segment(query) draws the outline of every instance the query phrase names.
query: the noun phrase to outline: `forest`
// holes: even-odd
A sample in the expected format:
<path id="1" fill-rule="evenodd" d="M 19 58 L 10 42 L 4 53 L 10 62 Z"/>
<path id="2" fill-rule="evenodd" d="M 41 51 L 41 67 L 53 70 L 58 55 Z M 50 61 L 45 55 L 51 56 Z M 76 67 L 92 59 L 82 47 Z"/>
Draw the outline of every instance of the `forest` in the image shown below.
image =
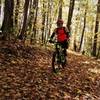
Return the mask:
<path id="1" fill-rule="evenodd" d="M 0 0 L 0 100 L 100 100 L 100 0 Z M 62 24 L 69 29 L 70 37 L 67 60 L 68 58 L 68 64 L 65 69 L 61 69 L 58 73 L 53 73 L 51 67 L 52 57 L 52 53 L 54 49 L 53 45 L 48 42 L 54 30 L 57 26 L 56 25 L 58 19 L 63 19 L 64 23 Z"/>
<path id="2" fill-rule="evenodd" d="M 22 1 L 18 0 L 14 1 L 15 0 L 8 1 L 10 0 L 2 0 L 0 8 L 1 27 L 2 37 L 3 38 L 10 40 L 13 38 L 14 39 L 19 37 L 21 39 L 25 41 L 25 40 L 29 40 L 31 44 L 32 43 L 37 42 L 44 44 L 47 44 L 48 42 L 48 38 L 49 38 L 52 31 L 56 26 L 56 22 L 58 18 L 62 18 L 64 21 L 64 25 L 68 27 L 71 33 L 70 49 L 75 51 L 83 53 L 86 55 L 91 56 L 96 56 L 98 59 L 100 56 L 100 27 L 99 23 L 100 19 L 100 9 L 99 4 L 100 6 L 100 1 L 94 0 L 49 0 L 20 0 Z"/>

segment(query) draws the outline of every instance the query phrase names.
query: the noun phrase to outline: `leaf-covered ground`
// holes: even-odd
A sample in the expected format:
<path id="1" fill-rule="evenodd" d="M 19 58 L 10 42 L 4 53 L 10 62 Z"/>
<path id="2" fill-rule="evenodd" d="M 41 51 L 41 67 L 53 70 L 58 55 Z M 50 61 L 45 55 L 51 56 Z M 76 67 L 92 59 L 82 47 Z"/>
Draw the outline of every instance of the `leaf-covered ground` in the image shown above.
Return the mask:
<path id="1" fill-rule="evenodd" d="M 84 56 L 71 52 L 68 53 L 68 64 L 66 68 L 62 69 L 56 74 L 52 72 L 51 63 L 52 54 L 52 50 L 45 49 L 41 47 L 37 47 L 25 46 L 20 42 L 7 42 L 9 41 L 3 42 L 4 41 L 0 42 L 0 100 L 100 100 L 100 61 L 95 60 L 95 59 Z"/>

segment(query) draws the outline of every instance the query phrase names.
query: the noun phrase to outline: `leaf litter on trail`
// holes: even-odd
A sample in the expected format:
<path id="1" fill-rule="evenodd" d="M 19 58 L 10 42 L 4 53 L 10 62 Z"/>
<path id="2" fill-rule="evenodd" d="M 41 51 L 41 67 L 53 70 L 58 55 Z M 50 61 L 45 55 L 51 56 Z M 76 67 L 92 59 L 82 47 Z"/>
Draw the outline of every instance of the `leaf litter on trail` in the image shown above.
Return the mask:
<path id="1" fill-rule="evenodd" d="M 8 42 L 10 43 L 4 42 L 3 45 L 0 41 L 0 89 L 0 99 L 5 100 L 25 99 L 26 100 L 40 100 L 38 99 L 47 100 L 83 100 L 87 99 L 94 100 L 100 100 L 100 74 L 96 72 L 94 74 L 92 70 L 89 69 L 96 69 L 96 66 L 99 66 L 99 63 L 92 63 L 88 63 L 93 61 L 93 59 L 90 59 L 84 56 L 78 55 L 72 53 L 68 53 L 68 64 L 65 69 L 63 69 L 59 70 L 57 74 L 53 73 L 52 70 L 51 64 L 52 54 L 53 51 L 46 49 L 41 48 L 39 47 L 25 46 L 23 43 L 19 42 Z"/>

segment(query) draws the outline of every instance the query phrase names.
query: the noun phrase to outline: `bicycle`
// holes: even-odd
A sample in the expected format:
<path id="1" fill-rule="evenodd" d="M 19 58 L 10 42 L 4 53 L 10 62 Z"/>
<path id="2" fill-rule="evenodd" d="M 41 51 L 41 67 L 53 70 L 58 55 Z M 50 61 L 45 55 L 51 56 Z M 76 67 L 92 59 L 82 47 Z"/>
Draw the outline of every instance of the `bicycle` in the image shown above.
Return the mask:
<path id="1" fill-rule="evenodd" d="M 58 69 L 66 67 L 65 66 L 67 61 L 66 56 L 64 53 L 64 47 L 63 49 L 61 43 L 55 42 L 53 42 L 55 46 L 55 50 L 53 54 L 52 61 L 52 68 L 54 72 L 57 72 L 56 68 L 57 69 L 58 67 Z"/>

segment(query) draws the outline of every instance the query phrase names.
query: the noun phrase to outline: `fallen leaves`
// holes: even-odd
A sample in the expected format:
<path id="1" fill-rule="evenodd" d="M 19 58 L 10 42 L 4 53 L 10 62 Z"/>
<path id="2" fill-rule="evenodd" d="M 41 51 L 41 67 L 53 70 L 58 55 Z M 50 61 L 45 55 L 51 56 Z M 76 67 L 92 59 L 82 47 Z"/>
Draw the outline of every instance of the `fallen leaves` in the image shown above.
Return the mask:
<path id="1" fill-rule="evenodd" d="M 9 43 L 5 42 L 4 44 L 0 43 L 0 92 L 0 99 L 5 100 L 17 100 L 15 99 L 24 100 L 73 100 L 88 100 L 86 99 L 95 100 L 100 100 L 100 74 L 98 69 L 99 63 L 88 58 L 80 55 L 74 54 L 70 52 L 68 55 L 68 64 L 65 69 L 63 69 L 59 70 L 57 74 L 53 73 L 51 65 L 52 51 L 45 49 L 37 47 L 24 46 L 23 44 L 18 42 L 14 43 L 13 42 Z"/>

